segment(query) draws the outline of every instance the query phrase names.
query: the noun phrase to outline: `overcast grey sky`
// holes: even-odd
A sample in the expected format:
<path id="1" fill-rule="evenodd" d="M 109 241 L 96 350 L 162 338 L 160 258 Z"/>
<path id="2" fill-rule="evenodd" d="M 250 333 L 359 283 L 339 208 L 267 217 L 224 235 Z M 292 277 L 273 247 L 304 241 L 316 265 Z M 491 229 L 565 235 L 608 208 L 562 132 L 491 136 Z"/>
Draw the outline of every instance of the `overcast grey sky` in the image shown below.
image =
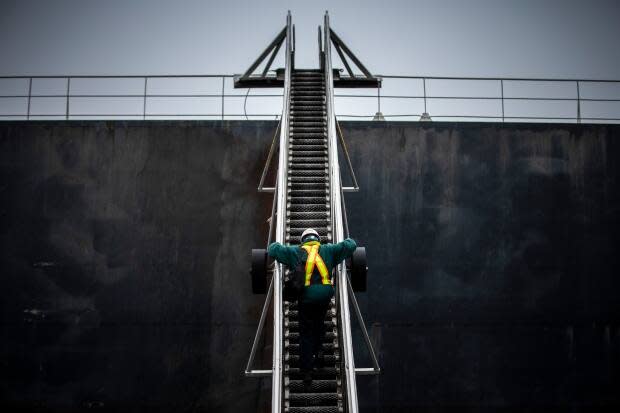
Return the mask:
<path id="1" fill-rule="evenodd" d="M 286 11 L 291 9 L 296 27 L 298 66 L 315 66 L 317 62 L 316 27 L 321 24 L 324 11 L 329 10 L 333 27 L 375 73 L 419 75 L 620 78 L 620 2 L 611 0 L 511 0 L 414 0 L 406 1 L 348 0 L 314 1 L 272 0 L 187 1 L 171 0 L 115 0 L 99 1 L 77 0 L 1 0 L 0 19 L 0 75 L 27 74 L 168 74 L 237 73 L 244 70 L 284 24 Z"/>

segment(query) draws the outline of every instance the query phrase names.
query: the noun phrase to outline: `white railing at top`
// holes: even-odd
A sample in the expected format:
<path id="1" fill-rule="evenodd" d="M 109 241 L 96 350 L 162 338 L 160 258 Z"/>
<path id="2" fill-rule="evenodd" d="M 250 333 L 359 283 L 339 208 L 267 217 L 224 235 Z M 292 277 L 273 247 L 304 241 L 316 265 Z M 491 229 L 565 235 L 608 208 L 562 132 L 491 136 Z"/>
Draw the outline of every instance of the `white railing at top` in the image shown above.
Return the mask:
<path id="1" fill-rule="evenodd" d="M 575 79 L 451 77 L 377 75 L 382 81 L 382 89 L 340 89 L 334 95 L 335 111 L 339 119 L 372 120 L 379 111 L 386 120 L 418 121 L 425 112 L 435 121 L 547 122 L 588 123 L 620 123 L 620 80 Z M 233 75 L 130 75 L 126 76 L 0 76 L 0 120 L 50 120 L 123 119 L 280 119 L 283 95 L 280 89 L 233 89 Z"/>

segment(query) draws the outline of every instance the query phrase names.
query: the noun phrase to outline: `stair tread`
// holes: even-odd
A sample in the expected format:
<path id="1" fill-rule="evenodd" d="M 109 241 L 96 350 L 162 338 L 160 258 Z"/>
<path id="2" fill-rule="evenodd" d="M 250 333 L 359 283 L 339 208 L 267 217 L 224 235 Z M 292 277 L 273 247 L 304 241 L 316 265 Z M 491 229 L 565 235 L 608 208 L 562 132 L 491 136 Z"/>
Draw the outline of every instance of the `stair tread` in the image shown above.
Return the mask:
<path id="1" fill-rule="evenodd" d="M 299 69 L 292 72 L 288 138 L 288 160 L 286 224 L 286 242 L 298 244 L 301 233 L 308 227 L 314 228 L 319 232 L 322 242 L 331 242 L 332 236 L 330 213 L 329 178 L 328 172 L 329 166 L 326 109 L 326 89 L 324 72 L 319 69 Z M 297 303 L 284 301 L 284 342 L 285 411 L 290 413 L 315 412 L 343 412 L 339 364 L 340 354 L 335 301 L 332 300 L 324 321 L 325 335 L 324 340 L 321 344 L 325 357 L 324 366 L 313 373 L 313 379 L 309 386 L 304 383 L 298 367 L 300 347 L 299 340 L 299 314 L 297 310 Z"/>

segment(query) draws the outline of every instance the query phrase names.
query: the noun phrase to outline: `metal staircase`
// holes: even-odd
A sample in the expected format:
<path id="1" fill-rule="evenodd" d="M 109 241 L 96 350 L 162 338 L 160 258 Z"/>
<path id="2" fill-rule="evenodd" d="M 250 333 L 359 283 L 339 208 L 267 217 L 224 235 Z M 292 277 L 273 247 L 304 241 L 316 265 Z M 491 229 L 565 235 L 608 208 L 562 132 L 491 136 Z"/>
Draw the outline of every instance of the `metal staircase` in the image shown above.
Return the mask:
<path id="1" fill-rule="evenodd" d="M 286 222 L 286 242 L 290 244 L 300 244 L 300 234 L 307 228 L 312 227 L 320 233 L 322 243 L 332 242 L 330 211 L 330 201 L 325 78 L 321 70 L 296 70 L 292 72 L 289 120 L 289 138 Z M 310 388 L 305 388 L 299 374 L 299 326 L 297 302 L 285 302 L 284 309 L 284 404 L 286 412 L 342 412 L 342 394 L 339 362 L 337 322 L 337 310 L 333 298 L 325 322 L 326 335 L 323 345 L 324 357 L 322 368 L 314 372 L 315 377 Z"/>
<path id="2" fill-rule="evenodd" d="M 285 412 L 343 412 L 342 393 L 339 360 L 339 343 L 336 325 L 337 313 L 333 298 L 325 322 L 326 335 L 322 345 L 324 355 L 323 366 L 313 371 L 313 380 L 310 386 L 304 385 L 298 368 L 299 358 L 299 340 L 297 303 L 286 302 L 284 314 L 285 332 L 284 337 L 285 343 L 284 348 L 285 352 L 284 363 L 284 404 Z"/>
<path id="3" fill-rule="evenodd" d="M 365 76 L 357 77 L 353 74 L 340 47 L 344 50 L 358 66 L 362 65 L 329 27 L 329 19 L 326 14 L 323 35 L 319 29 L 319 57 L 322 66 L 318 69 L 294 69 L 294 30 L 289 12 L 286 26 L 245 74 L 235 79 L 235 87 L 284 87 L 283 113 L 259 185 L 259 191 L 274 191 L 274 198 L 268 241 L 268 245 L 272 240 L 292 245 L 299 244 L 301 233 L 310 226 L 319 232 L 322 243 L 341 242 L 345 237 L 346 214 L 342 192 L 356 188 L 343 188 L 340 177 L 336 120 L 333 109 L 333 88 L 337 83 L 342 87 L 378 87 L 381 83 L 364 68 Z M 272 376 L 272 412 L 358 412 L 355 374 L 379 374 L 379 367 L 356 301 L 352 286 L 359 285 L 362 276 L 365 291 L 365 249 L 359 248 L 363 260 L 352 259 L 350 282 L 347 266 L 339 265 L 333 275 L 336 292 L 324 321 L 325 334 L 322 346 L 323 351 L 322 366 L 314 370 L 311 386 L 304 385 L 299 368 L 300 354 L 298 302 L 288 302 L 283 298 L 282 287 L 289 271 L 281 264 L 269 263 L 264 249 L 252 251 L 252 284 L 254 293 L 268 293 L 246 370 L 248 376 Z M 273 364 L 271 370 L 254 370 L 252 366 L 271 301 L 273 304 Z M 374 364 L 372 368 L 354 368 L 349 307 L 351 303 L 359 320 Z M 331 67 L 331 46 L 332 41 L 351 76 L 342 79 Z M 264 181 L 276 147 L 279 151 L 276 185 L 270 188 L 263 187 Z M 276 70 L 276 76 L 268 75 L 269 68 L 281 45 L 285 42 L 285 68 Z M 252 72 L 270 55 L 261 75 L 253 77 Z"/>
<path id="4" fill-rule="evenodd" d="M 321 70 L 295 70 L 292 75 L 290 112 L 289 117 L 289 141 L 287 189 L 286 234 L 286 242 L 290 244 L 300 244 L 299 236 L 308 227 L 315 228 L 319 233 L 323 243 L 332 241 L 330 214 L 328 149 L 326 112 L 325 80 Z"/>

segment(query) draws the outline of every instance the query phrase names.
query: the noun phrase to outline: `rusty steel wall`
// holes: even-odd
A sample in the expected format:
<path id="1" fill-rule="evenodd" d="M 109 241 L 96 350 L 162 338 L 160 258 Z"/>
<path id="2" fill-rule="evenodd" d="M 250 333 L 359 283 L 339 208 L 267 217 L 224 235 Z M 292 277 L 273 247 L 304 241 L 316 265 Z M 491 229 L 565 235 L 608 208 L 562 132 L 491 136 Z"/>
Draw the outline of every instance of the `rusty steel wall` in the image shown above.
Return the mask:
<path id="1" fill-rule="evenodd" d="M 359 240 L 369 248 L 369 292 L 359 297 L 385 372 L 379 379 L 360 378 L 361 403 L 372 411 L 440 411 L 449 410 L 520 411 L 530 409 L 591 410 L 595 407 L 617 410 L 620 404 L 620 306 L 619 250 L 620 192 L 620 126 L 468 123 L 356 123 L 344 127 L 362 191 L 347 196 L 351 227 Z"/>
<path id="2" fill-rule="evenodd" d="M 243 372 L 264 297 L 251 295 L 248 271 L 250 248 L 264 246 L 272 196 L 255 190 L 276 124 L 270 121 L 43 121 L 0 123 L 0 270 L 1 274 L 0 407 L 42 411 L 122 410 L 238 412 L 268 409 L 271 381 L 245 378 Z M 369 262 L 368 292 L 357 294 L 384 372 L 379 378 L 358 378 L 362 411 L 486 411 L 619 409 L 620 399 L 620 311 L 618 265 L 620 198 L 620 127 L 604 125 L 378 122 L 343 122 L 343 129 L 361 188 L 359 193 L 345 194 L 352 236 L 368 248 Z M 357 365 L 370 365 L 358 329 L 355 336 Z M 269 366 L 269 342 L 258 362 Z"/>

